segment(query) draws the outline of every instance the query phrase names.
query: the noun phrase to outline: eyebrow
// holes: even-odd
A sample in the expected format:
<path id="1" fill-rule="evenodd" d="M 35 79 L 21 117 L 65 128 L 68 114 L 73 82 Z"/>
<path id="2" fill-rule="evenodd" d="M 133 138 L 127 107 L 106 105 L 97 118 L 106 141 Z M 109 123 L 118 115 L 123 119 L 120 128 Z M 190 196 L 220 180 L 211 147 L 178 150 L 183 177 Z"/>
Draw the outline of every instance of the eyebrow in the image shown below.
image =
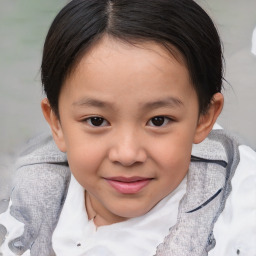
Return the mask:
<path id="1" fill-rule="evenodd" d="M 179 99 L 174 97 L 167 97 L 165 98 L 150 102 L 142 103 L 141 106 L 144 109 L 154 109 L 164 107 L 172 107 L 170 108 L 180 107 L 184 106 L 183 102 Z M 112 104 L 109 102 L 104 101 L 92 98 L 83 98 L 71 104 L 74 106 L 83 107 L 91 107 L 104 108 L 108 107 L 113 108 L 113 104 Z"/>
<path id="2" fill-rule="evenodd" d="M 107 106 L 112 105 L 110 103 L 96 99 L 90 98 L 83 98 L 71 104 L 74 106 L 90 106 L 94 107 L 103 108 Z"/>
<path id="3" fill-rule="evenodd" d="M 144 104 L 143 103 L 143 108 L 148 109 L 154 109 L 164 107 L 169 107 L 171 108 L 180 107 L 184 106 L 183 102 L 179 99 L 174 97 L 167 97 L 156 101 L 148 102 Z"/>

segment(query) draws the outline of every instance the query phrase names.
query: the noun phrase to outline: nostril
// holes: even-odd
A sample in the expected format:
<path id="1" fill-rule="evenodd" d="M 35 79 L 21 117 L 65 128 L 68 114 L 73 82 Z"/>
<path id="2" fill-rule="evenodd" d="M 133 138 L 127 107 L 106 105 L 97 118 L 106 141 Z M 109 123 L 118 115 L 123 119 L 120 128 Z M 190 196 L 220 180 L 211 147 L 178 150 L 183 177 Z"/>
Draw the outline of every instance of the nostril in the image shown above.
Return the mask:
<path id="1" fill-rule="evenodd" d="M 131 166 L 135 164 L 140 164 L 146 161 L 147 156 L 146 152 L 143 151 L 145 150 L 131 150 L 125 149 L 121 150 L 113 149 L 109 152 L 109 159 L 114 163 L 118 163 L 124 166 Z"/>

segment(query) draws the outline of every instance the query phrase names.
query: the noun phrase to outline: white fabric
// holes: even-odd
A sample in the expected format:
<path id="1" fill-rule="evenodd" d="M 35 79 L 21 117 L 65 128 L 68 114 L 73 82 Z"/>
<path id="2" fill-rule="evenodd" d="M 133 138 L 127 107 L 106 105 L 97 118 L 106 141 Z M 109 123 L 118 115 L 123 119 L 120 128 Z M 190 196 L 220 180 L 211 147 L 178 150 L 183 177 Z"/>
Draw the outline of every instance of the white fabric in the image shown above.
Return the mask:
<path id="1" fill-rule="evenodd" d="M 80 256 L 84 255 L 89 256 L 140 256 L 147 256 L 154 255 L 156 251 L 156 247 L 162 242 L 169 232 L 169 228 L 175 224 L 177 220 L 178 208 L 179 202 L 185 193 L 186 189 L 186 179 L 184 179 L 177 189 L 162 200 L 149 212 L 146 215 L 115 224 L 100 227 L 96 229 L 93 221 L 88 221 L 88 217 L 84 205 L 84 190 L 72 175 L 70 185 L 65 203 L 57 226 L 53 235 L 53 248 L 58 256 Z"/>
<path id="2" fill-rule="evenodd" d="M 256 55 L 256 26 L 255 28 L 252 35 L 252 46 L 251 50 L 252 54 Z"/>
<path id="3" fill-rule="evenodd" d="M 217 123 L 215 123 L 213 127 L 213 129 L 217 129 L 215 130 L 220 129 L 224 129 Z"/>
<path id="4" fill-rule="evenodd" d="M 218 220 L 213 229 L 216 240 L 216 245 L 214 249 L 208 253 L 209 256 L 233 256 L 237 255 L 246 256 L 256 256 L 256 152 L 246 146 L 239 146 L 240 155 L 241 159 L 236 171 L 235 175 L 232 180 L 232 191 L 226 202 L 225 208 Z"/>
<path id="5" fill-rule="evenodd" d="M 24 224 L 20 222 L 16 219 L 10 215 L 10 208 L 12 204 L 12 203 L 10 200 L 9 206 L 6 212 L 2 213 L 0 216 L 0 224 L 4 225 L 6 228 L 8 232 L 6 236 L 5 235 L 5 240 L 4 244 L 0 247 L 0 254 L 1 252 L 3 256 L 14 256 L 17 254 L 15 254 L 9 249 L 8 244 L 11 241 L 19 236 L 20 236 L 23 234 L 24 230 Z M 29 256 L 30 254 L 30 250 L 27 251 L 27 252 L 22 255 L 24 256 Z"/>

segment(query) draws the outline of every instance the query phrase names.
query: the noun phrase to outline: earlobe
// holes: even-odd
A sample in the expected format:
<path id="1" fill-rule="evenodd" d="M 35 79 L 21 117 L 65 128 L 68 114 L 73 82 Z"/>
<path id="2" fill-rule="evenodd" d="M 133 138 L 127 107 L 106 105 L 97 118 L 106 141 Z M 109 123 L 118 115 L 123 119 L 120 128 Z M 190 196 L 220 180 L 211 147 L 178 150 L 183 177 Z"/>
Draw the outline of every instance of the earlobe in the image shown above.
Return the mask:
<path id="1" fill-rule="evenodd" d="M 56 115 L 51 107 L 49 102 L 47 98 L 44 98 L 41 102 L 41 107 L 43 114 L 51 129 L 54 140 L 59 149 L 63 152 L 66 152 L 66 147 L 62 129 L 59 118 Z"/>
<path id="2" fill-rule="evenodd" d="M 224 104 L 224 98 L 222 94 L 220 93 L 215 93 L 213 97 L 209 107 L 206 113 L 200 115 L 195 135 L 194 139 L 194 143 L 197 144 L 201 142 L 207 137 L 221 112 Z"/>

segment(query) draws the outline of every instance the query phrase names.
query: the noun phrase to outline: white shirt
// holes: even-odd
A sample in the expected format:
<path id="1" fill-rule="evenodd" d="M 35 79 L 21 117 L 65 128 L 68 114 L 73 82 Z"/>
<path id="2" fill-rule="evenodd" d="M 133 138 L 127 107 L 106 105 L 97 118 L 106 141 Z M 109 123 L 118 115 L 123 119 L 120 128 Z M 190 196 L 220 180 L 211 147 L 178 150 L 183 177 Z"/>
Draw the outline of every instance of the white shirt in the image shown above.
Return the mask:
<path id="1" fill-rule="evenodd" d="M 58 256 L 80 256 L 84 255 L 89 256 L 145 256 L 155 255 L 157 247 L 169 233 L 169 229 L 175 224 L 177 220 L 178 208 L 179 202 L 185 193 L 186 189 L 186 177 L 182 182 L 174 191 L 158 203 L 153 209 L 143 216 L 134 218 L 122 222 L 96 228 L 93 221 L 88 219 L 87 213 L 85 208 L 84 193 L 83 187 L 71 175 L 71 180 L 66 200 L 58 223 L 53 235 L 52 241 L 54 250 Z"/>

